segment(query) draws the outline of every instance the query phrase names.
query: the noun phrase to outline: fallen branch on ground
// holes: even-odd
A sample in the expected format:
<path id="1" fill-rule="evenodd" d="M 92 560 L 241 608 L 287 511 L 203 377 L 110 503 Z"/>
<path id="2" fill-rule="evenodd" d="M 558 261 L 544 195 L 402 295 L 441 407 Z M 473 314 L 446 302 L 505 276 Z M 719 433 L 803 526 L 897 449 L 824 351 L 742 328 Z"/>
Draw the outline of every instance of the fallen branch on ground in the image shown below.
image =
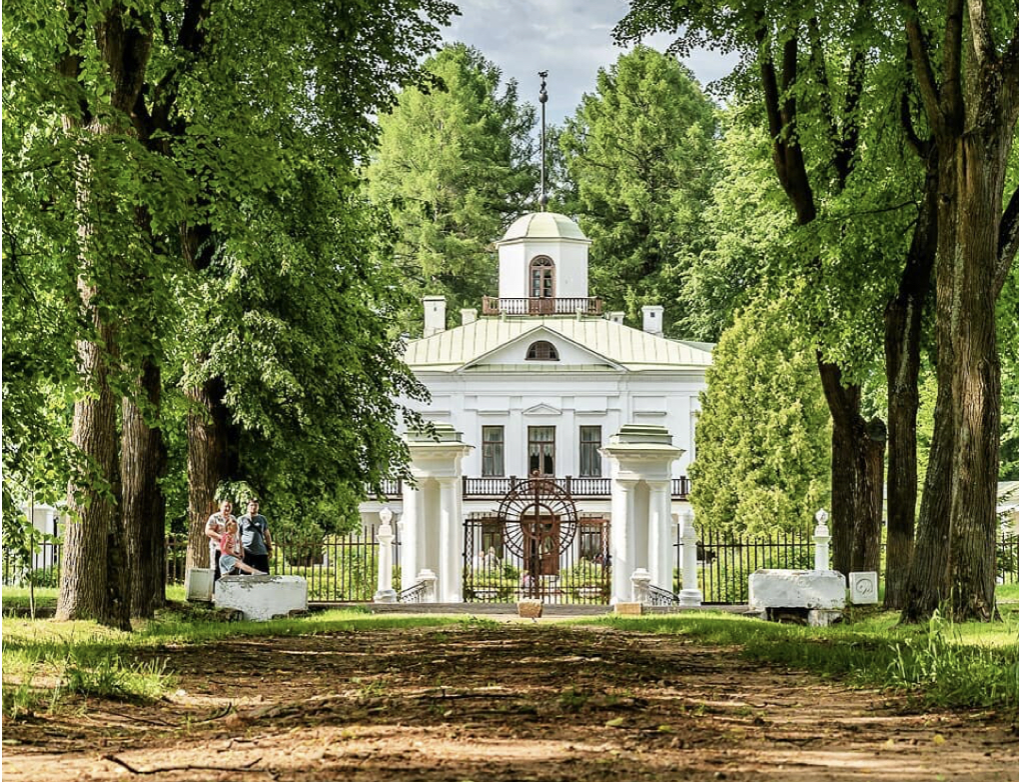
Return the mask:
<path id="1" fill-rule="evenodd" d="M 274 776 L 274 772 L 266 768 L 256 769 L 252 767 L 261 761 L 260 757 L 246 764 L 239 766 L 225 766 L 189 765 L 158 767 L 147 770 L 139 769 L 132 766 L 125 761 L 113 755 L 103 755 L 102 758 L 121 766 L 133 774 L 142 775 L 149 775 L 170 771 L 207 770 L 224 771 L 233 771 L 237 772 L 252 771 L 258 773 L 267 773 Z"/>

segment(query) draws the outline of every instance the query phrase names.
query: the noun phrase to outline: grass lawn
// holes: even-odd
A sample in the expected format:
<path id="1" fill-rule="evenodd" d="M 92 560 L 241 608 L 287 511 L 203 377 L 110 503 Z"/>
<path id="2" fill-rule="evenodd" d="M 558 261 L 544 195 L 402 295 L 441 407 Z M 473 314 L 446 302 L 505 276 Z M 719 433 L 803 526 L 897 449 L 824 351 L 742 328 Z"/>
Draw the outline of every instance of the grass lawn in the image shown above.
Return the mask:
<path id="1" fill-rule="evenodd" d="M 350 631 L 448 625 L 466 622 L 466 617 L 421 615 L 410 617 L 376 616 L 357 609 L 329 610 L 304 617 L 261 622 L 225 622 L 209 607 L 178 602 L 158 613 L 156 619 L 136 621 L 133 634 L 111 629 L 90 621 L 59 622 L 51 619 L 4 618 L 2 632 L 3 711 L 6 715 L 39 708 L 42 697 L 54 706 L 64 694 L 94 695 L 127 700 L 157 699 L 174 688 L 174 680 L 159 661 L 158 650 L 188 644 L 200 644 L 228 637 L 304 635 Z"/>
<path id="2" fill-rule="evenodd" d="M 862 686 L 886 687 L 910 693 L 926 705 L 940 706 L 994 708 L 1019 716 L 1019 606 L 1002 606 L 1003 622 L 989 624 L 979 623 L 953 624 L 938 618 L 923 626 L 899 626 L 896 612 L 857 612 L 848 622 L 823 629 L 765 622 L 731 614 L 707 613 L 622 618 L 613 616 L 587 620 L 633 631 L 686 635 L 705 643 L 739 647 L 745 657 L 837 677 Z"/>

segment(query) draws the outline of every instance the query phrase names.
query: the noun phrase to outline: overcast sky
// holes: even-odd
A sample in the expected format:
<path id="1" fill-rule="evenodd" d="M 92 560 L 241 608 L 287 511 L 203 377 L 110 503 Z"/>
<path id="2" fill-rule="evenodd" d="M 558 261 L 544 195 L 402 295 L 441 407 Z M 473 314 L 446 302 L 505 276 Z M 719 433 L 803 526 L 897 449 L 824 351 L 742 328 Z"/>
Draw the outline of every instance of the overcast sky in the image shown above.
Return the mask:
<path id="1" fill-rule="evenodd" d="M 539 86 L 538 70 L 549 70 L 547 116 L 550 123 L 561 123 L 564 117 L 573 114 L 583 93 L 594 91 L 598 69 L 612 65 L 623 50 L 612 42 L 611 32 L 617 22 L 625 16 L 629 6 L 625 0 L 458 0 L 461 14 L 443 34 L 447 41 L 461 41 L 476 47 L 502 70 L 504 83 L 512 77 L 518 81 L 520 98 L 537 106 Z M 731 70 L 735 59 L 707 51 L 695 51 L 685 62 L 703 84 L 719 79 Z M 670 35 L 657 35 L 644 42 L 663 52 L 673 40 Z"/>

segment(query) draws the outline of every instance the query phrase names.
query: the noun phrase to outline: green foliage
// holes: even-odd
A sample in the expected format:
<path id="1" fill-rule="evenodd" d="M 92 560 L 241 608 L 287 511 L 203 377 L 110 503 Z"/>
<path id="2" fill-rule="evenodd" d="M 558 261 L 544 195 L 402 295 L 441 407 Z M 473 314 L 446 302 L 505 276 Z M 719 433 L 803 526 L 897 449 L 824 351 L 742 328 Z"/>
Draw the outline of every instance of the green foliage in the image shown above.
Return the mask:
<path id="1" fill-rule="evenodd" d="M 691 468 L 692 500 L 700 524 L 710 528 L 739 532 L 799 531 L 828 500 L 830 463 L 830 422 L 816 371 L 815 354 L 794 323 L 788 297 L 756 300 L 742 312 L 715 348 L 697 429 L 697 455 Z"/>
<path id="2" fill-rule="evenodd" d="M 890 667 L 891 680 L 903 688 L 925 690 L 926 700 L 940 706 L 961 705 L 976 707 L 992 707 L 1003 701 L 1014 710 L 1019 710 L 1019 644 L 1004 648 L 1004 653 L 992 649 L 966 646 L 956 628 L 935 612 L 924 635 L 907 638 L 900 644 L 895 645 L 896 656 Z"/>
<path id="3" fill-rule="evenodd" d="M 592 241 L 589 278 L 592 294 L 604 298 L 608 309 L 623 310 L 638 323 L 642 304 L 665 305 L 665 322 L 668 333 L 679 333 L 683 311 L 676 293 L 692 260 L 709 245 L 702 214 L 717 176 L 714 106 L 704 95 L 689 70 L 674 57 L 640 45 L 606 69 L 599 70 L 595 94 L 585 94 L 575 116 L 568 120 L 559 140 L 576 193 L 575 210 L 581 214 L 581 227 Z"/>
<path id="4" fill-rule="evenodd" d="M 507 223 L 526 209 L 526 203 L 533 197 L 537 178 L 530 133 L 534 124 L 534 107 L 519 102 L 516 82 L 509 81 L 500 95 L 500 71 L 477 50 L 461 44 L 450 44 L 423 65 L 440 86 L 432 89 L 412 88 L 402 91 L 392 112 L 380 116 L 381 144 L 367 171 L 371 199 L 388 208 L 397 236 L 396 252 L 401 287 L 409 298 L 399 323 L 412 332 L 421 327 L 420 296 L 427 294 L 446 295 L 448 314 L 457 314 L 460 307 L 478 307 L 483 295 L 495 295 L 497 267 L 490 243 L 499 238 Z"/>
<path id="5" fill-rule="evenodd" d="M 419 58 L 438 43 L 438 29 L 456 9 L 444 0 L 306 3 L 298 7 L 249 1 L 212 5 L 203 0 L 61 7 L 31 2 L 4 7 L 4 387 L 4 525 L 30 493 L 65 492 L 71 473 L 102 490 L 114 485 L 94 464 L 81 463 L 67 443 L 72 403 L 101 391 L 77 371 L 76 341 L 96 344 L 107 361 L 114 397 L 135 395 L 134 380 L 145 361 L 161 366 L 165 384 L 163 411 L 143 406 L 147 418 L 160 425 L 169 448 L 169 472 L 163 482 L 172 520 L 186 514 L 184 388 L 212 377 L 225 384 L 242 459 L 238 476 L 273 498 L 272 509 L 297 520 L 314 515 L 325 529 L 348 525 L 360 494 L 406 456 L 391 431 L 399 408 L 391 399 L 422 393 L 400 361 L 389 323 L 401 299 L 389 265 L 392 236 L 386 219 L 361 196 L 357 168 L 377 142 L 375 116 L 393 106 L 398 86 L 429 83 Z M 125 57 L 123 81 L 142 86 L 136 105 L 117 105 L 116 46 L 99 47 L 97 31 L 119 30 L 108 19 L 126 20 L 126 43 L 148 56 Z M 95 320 L 79 303 L 78 283 L 94 286 Z M 102 338 L 95 319 L 115 336 Z"/>
<path id="6" fill-rule="evenodd" d="M 742 654 L 750 658 L 843 678 L 852 684 L 893 688 L 908 692 L 923 704 L 950 707 L 992 707 L 1014 714 L 1019 713 L 1019 646 L 1015 616 L 996 624 L 949 625 L 937 618 L 927 626 L 895 627 L 896 616 L 886 613 L 855 623 L 816 628 L 779 624 L 733 616 L 705 613 L 697 616 L 624 618 L 610 617 L 596 620 L 622 630 L 684 635 L 706 644 L 742 647 Z"/>

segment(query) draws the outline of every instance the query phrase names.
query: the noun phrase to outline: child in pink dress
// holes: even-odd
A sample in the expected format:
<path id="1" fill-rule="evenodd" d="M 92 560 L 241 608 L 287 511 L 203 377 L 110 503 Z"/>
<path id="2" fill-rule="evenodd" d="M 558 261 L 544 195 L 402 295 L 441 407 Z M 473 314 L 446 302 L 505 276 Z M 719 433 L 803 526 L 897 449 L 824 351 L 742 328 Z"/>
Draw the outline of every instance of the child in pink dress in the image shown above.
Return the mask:
<path id="1" fill-rule="evenodd" d="M 265 571 L 256 570 L 241 560 L 242 549 L 238 532 L 238 522 L 231 516 L 225 523 L 225 529 L 220 538 L 220 548 L 221 554 L 219 562 L 220 571 L 222 575 L 229 575 L 236 568 L 253 575 L 268 575 Z"/>

